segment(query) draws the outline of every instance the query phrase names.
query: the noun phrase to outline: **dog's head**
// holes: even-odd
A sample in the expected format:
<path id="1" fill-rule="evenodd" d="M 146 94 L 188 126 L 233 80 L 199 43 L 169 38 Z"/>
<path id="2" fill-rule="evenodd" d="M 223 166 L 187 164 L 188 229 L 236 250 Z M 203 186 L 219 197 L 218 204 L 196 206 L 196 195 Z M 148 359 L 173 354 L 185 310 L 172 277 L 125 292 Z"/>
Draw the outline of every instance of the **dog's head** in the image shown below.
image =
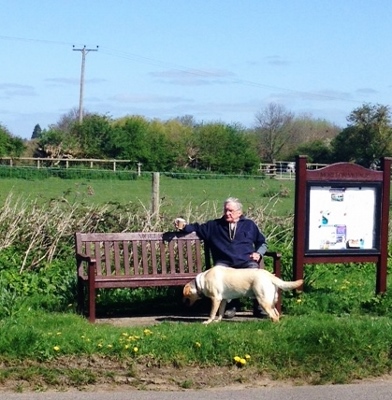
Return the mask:
<path id="1" fill-rule="evenodd" d="M 194 279 L 185 285 L 183 289 L 183 300 L 188 306 L 192 306 L 196 301 L 202 298 L 201 294 L 198 291 L 196 287 L 196 283 Z"/>

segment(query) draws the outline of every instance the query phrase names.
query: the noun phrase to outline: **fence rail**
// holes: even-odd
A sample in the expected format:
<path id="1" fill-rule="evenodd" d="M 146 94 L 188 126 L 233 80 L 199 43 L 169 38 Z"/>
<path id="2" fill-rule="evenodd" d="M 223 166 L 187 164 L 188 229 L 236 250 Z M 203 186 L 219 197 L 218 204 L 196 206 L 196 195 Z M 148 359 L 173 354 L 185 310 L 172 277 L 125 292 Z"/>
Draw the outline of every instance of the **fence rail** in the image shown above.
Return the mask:
<path id="1" fill-rule="evenodd" d="M 294 179 L 295 175 L 295 163 L 286 161 L 277 161 L 274 163 L 259 163 L 259 171 L 265 175 L 272 178 L 281 179 Z M 323 168 L 329 164 L 313 163 L 307 163 L 307 169 L 313 170 Z"/>
<path id="2" fill-rule="evenodd" d="M 116 171 L 118 164 L 131 170 L 135 167 L 140 175 L 142 163 L 129 160 L 103 159 L 87 159 L 65 158 L 46 158 L 24 157 L 0 157 L 0 165 L 4 165 L 12 167 L 20 166 L 37 167 L 35 168 L 57 167 L 70 168 L 71 164 L 83 167 L 87 166 L 92 169 L 104 165 L 106 170 L 108 166 L 114 171 Z M 291 176 L 295 176 L 295 163 L 287 161 L 277 161 L 274 163 L 260 163 L 258 171 L 266 175 L 267 176 L 279 178 L 290 178 Z M 320 169 L 328 164 L 312 163 L 307 163 L 307 169 Z"/>
<path id="3" fill-rule="evenodd" d="M 125 167 L 136 165 L 138 169 L 138 172 L 140 172 L 141 163 L 134 162 L 130 160 L 87 159 L 59 158 L 45 158 L 23 157 L 14 158 L 10 157 L 0 157 L 0 165 L 7 165 L 11 167 L 15 166 L 34 166 L 37 168 L 41 168 L 57 166 L 67 168 L 69 168 L 71 164 L 78 164 L 84 167 L 87 165 L 92 169 L 98 165 L 103 165 L 110 166 L 113 171 L 116 171 L 118 165 L 127 166 Z"/>

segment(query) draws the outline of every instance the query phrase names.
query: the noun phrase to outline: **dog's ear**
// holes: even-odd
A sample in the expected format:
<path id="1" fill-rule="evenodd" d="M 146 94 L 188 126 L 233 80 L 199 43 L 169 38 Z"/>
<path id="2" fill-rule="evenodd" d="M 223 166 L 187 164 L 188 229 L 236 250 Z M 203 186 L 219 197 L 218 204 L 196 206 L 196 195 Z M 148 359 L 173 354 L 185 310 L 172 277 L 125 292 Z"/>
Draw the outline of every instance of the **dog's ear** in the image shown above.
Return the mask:
<path id="1" fill-rule="evenodd" d="M 186 297 L 191 295 L 191 287 L 190 283 L 188 283 L 184 286 L 183 291 L 183 295 Z"/>

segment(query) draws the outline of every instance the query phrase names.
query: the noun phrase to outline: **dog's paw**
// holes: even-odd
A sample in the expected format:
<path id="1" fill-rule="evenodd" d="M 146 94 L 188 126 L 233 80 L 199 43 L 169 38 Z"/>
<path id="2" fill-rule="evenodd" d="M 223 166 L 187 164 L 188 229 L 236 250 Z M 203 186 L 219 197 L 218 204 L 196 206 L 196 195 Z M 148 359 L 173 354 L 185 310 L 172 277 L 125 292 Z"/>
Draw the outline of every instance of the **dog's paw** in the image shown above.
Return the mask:
<path id="1" fill-rule="evenodd" d="M 202 324 L 206 325 L 211 323 L 213 320 L 212 319 L 208 319 L 208 320 L 202 322 Z"/>

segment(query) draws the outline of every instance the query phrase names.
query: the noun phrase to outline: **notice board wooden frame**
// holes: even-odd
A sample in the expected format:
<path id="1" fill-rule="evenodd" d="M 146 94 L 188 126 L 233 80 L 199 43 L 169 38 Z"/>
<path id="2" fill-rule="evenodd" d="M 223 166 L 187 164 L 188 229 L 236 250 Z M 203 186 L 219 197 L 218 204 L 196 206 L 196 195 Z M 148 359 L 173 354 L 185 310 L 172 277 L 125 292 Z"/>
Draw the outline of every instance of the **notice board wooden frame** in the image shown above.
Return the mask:
<path id="1" fill-rule="evenodd" d="M 380 171 L 368 169 L 356 164 L 343 162 L 334 164 L 315 170 L 307 170 L 307 156 L 299 155 L 296 160 L 295 201 L 294 230 L 293 271 L 293 279 L 302 279 L 304 275 L 304 264 L 325 263 L 370 262 L 377 264 L 376 275 L 376 293 L 380 294 L 386 292 L 387 280 L 388 234 L 390 192 L 391 158 L 385 157 L 381 159 L 381 167 Z M 310 198 L 309 193 L 311 188 L 319 187 L 343 188 L 351 187 L 360 188 L 374 188 L 375 192 L 374 229 L 374 247 L 366 249 L 356 247 L 339 250 L 332 249 L 315 251 L 309 248 L 309 222 Z"/>

